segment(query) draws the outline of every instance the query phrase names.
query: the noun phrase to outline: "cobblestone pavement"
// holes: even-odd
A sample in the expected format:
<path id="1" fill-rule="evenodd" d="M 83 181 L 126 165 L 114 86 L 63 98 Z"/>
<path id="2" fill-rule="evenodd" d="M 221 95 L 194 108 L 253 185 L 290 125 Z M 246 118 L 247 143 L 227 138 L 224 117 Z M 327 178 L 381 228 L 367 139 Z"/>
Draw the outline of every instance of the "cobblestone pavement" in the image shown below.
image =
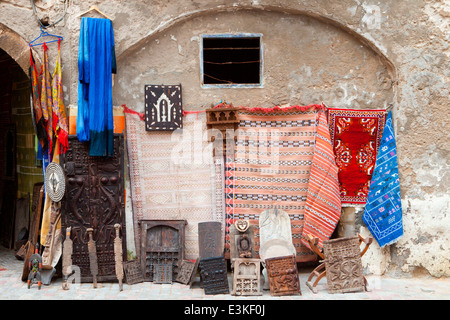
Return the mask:
<path id="1" fill-rule="evenodd" d="M 28 290 L 26 283 L 21 281 L 23 262 L 16 259 L 13 251 L 0 247 L 0 300 L 132 300 L 215 300 L 240 301 L 251 300 L 255 301 L 268 300 L 450 300 L 450 278 L 439 279 L 426 277 L 414 278 L 392 278 L 384 276 L 379 277 L 370 275 L 366 277 L 369 283 L 370 291 L 353 293 L 337 294 L 328 294 L 326 286 L 326 279 L 324 278 L 319 282 L 317 294 L 312 293 L 305 283 L 311 270 L 299 270 L 302 295 L 293 296 L 273 297 L 269 291 L 264 291 L 262 296 L 250 297 L 238 297 L 230 294 L 206 295 L 197 281 L 192 288 L 178 283 L 168 284 L 157 284 L 146 282 L 133 285 L 123 284 L 123 291 L 119 291 L 119 283 L 99 283 L 97 288 L 93 288 L 92 284 L 85 283 L 72 285 L 69 290 L 62 290 L 62 278 L 55 278 L 49 286 L 43 285 L 40 291 L 35 284 Z M 230 287 L 231 289 L 231 274 L 229 274 Z"/>

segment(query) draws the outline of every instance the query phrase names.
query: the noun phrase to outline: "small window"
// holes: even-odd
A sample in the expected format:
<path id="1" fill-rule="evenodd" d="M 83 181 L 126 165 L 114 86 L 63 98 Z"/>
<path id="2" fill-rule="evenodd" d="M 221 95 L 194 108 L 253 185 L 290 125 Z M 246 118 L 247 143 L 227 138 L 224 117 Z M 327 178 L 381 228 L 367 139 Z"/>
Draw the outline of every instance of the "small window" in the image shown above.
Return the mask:
<path id="1" fill-rule="evenodd" d="M 239 35 L 204 35 L 202 38 L 202 59 L 201 63 L 202 81 L 203 87 L 262 87 L 262 52 L 261 35 L 247 34 L 241 34 Z"/>

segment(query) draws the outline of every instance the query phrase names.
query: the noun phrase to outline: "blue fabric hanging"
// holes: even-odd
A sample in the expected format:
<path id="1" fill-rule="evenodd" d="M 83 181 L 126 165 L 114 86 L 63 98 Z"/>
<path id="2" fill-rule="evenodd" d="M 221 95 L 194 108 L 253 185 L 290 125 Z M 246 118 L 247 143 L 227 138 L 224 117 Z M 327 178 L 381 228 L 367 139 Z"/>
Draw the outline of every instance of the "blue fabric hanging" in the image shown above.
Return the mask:
<path id="1" fill-rule="evenodd" d="M 113 29 L 111 20 L 105 19 L 83 17 L 81 23 L 78 58 L 79 74 L 78 97 L 77 134 L 78 139 L 84 142 L 89 141 L 89 155 L 94 156 L 113 156 L 113 114 L 112 91 L 112 73 L 116 73 L 115 51 Z"/>
<path id="2" fill-rule="evenodd" d="M 388 113 L 378 153 L 365 208 L 363 219 L 368 228 L 381 247 L 391 244 L 396 241 L 403 235 L 402 212 L 400 186 L 399 182 L 398 167 L 395 137 L 392 122 L 391 112 Z"/>

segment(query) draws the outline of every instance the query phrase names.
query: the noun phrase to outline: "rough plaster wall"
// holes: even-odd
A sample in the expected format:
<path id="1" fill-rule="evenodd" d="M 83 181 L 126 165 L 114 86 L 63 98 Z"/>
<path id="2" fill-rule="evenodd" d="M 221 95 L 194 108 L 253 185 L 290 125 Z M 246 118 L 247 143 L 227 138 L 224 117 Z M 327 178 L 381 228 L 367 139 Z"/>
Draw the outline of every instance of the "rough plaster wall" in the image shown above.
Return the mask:
<path id="1" fill-rule="evenodd" d="M 376 54 L 347 33 L 335 27 L 305 16 L 271 12 L 242 10 L 235 12 L 222 12 L 200 16 L 178 24 L 149 39 L 133 52 L 129 52 L 119 63 L 115 89 L 113 97 L 116 105 L 124 103 L 140 112 L 144 112 L 144 84 L 174 84 L 181 83 L 183 87 L 183 106 L 185 110 L 195 110 L 204 109 L 223 100 L 238 105 L 253 107 L 267 107 L 284 104 L 301 105 L 324 102 L 328 105 L 357 108 L 383 108 L 393 101 L 393 93 L 391 85 L 384 85 L 383 81 L 392 82 L 385 66 Z M 243 33 L 251 33 L 262 34 L 263 58 L 263 88 L 201 88 L 200 53 L 201 34 L 232 34 Z"/>
<path id="2" fill-rule="evenodd" d="M 65 93 L 66 106 L 76 105 L 77 56 L 79 20 L 75 15 L 88 9 L 91 4 L 95 4 L 113 19 L 118 60 L 122 65 L 127 57 L 170 30 L 171 25 L 177 30 L 177 23 L 189 23 L 190 19 L 226 11 L 231 13 L 244 9 L 254 9 L 267 12 L 277 12 L 296 15 L 303 14 L 337 27 L 352 36 L 361 40 L 370 48 L 384 56 L 383 62 L 392 76 L 394 97 L 394 119 L 398 149 L 405 235 L 397 243 L 382 251 L 375 243 L 364 258 L 365 270 L 378 274 L 386 272 L 405 275 L 415 275 L 450 276 L 448 230 L 450 225 L 449 208 L 449 139 L 450 125 L 448 120 L 449 74 L 449 0 L 380 0 L 334 0 L 324 1 L 302 0 L 244 0 L 240 1 L 218 0 L 201 0 L 183 1 L 183 7 L 176 1 L 159 0 L 145 1 L 121 1 L 113 4 L 107 0 L 92 1 L 68 0 L 70 4 L 65 21 L 51 30 L 55 33 L 63 35 L 63 80 L 66 86 Z M 0 47 L 7 51 L 16 53 L 24 66 L 26 48 L 18 46 L 15 50 L 11 50 L 13 37 L 25 43 L 38 35 L 39 31 L 28 0 L 8 0 L 0 2 Z M 50 5 L 57 0 L 42 1 L 43 9 L 38 13 L 47 13 L 51 18 L 58 15 L 59 9 Z M 388 90 L 390 82 L 380 78 L 380 87 Z M 275 96 L 277 101 L 288 102 L 289 95 Z M 292 95 L 296 99 L 310 99 L 305 89 L 303 97 Z M 308 68 L 299 63 L 298 68 L 303 68 L 303 75 L 308 74 Z M 349 97 L 355 96 L 354 102 L 361 98 L 359 93 L 350 93 Z M 359 229 L 363 233 L 368 231 L 362 224 Z M 336 89 L 339 85 L 330 82 L 329 86 Z M 324 102 L 331 97 L 331 89 L 328 96 L 323 96 Z M 120 90 L 116 80 L 114 92 Z M 369 94 L 363 101 L 371 99 Z"/>

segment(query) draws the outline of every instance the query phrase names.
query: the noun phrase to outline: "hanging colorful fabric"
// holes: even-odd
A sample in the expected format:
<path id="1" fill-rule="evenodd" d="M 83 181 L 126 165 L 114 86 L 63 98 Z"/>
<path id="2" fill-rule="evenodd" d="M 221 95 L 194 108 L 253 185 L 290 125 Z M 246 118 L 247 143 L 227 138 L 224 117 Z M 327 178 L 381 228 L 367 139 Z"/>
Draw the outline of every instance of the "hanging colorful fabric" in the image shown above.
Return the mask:
<path id="1" fill-rule="evenodd" d="M 399 182 L 398 167 L 395 137 L 393 129 L 391 112 L 389 112 L 384 129 L 380 147 L 378 152 L 364 213 L 363 220 L 381 247 L 391 244 L 396 241 L 403 235 L 402 212 L 400 187 Z"/>
<path id="2" fill-rule="evenodd" d="M 69 146 L 68 143 L 68 128 L 67 119 L 63 100 L 62 73 L 61 66 L 60 43 L 61 39 L 58 42 L 58 53 L 52 83 L 52 90 L 53 112 L 53 127 L 56 137 L 59 142 L 60 150 L 57 151 L 60 153 L 65 153 Z"/>
<path id="3" fill-rule="evenodd" d="M 43 150 L 48 153 L 49 157 L 49 162 L 53 161 L 52 160 L 53 136 L 53 126 L 52 95 L 52 82 L 49 71 L 48 56 L 47 54 L 48 48 L 44 42 L 43 47 L 43 58 L 42 71 L 41 94 L 41 105 L 43 116 L 46 121 L 47 128 L 48 146 L 47 150 Z"/>
<path id="4" fill-rule="evenodd" d="M 327 112 L 331 142 L 335 153 L 336 164 L 339 170 L 339 181 L 341 201 L 343 205 L 365 205 L 372 175 L 376 160 L 376 156 L 380 143 L 385 122 L 385 110 L 360 110 L 348 109 L 328 108 Z"/>
<path id="5" fill-rule="evenodd" d="M 90 141 L 89 156 L 112 156 L 113 152 L 113 116 L 112 93 L 112 73 L 116 73 L 115 66 L 116 67 L 113 29 L 111 20 L 107 19 L 91 18 L 87 18 L 83 17 L 81 23 L 78 60 L 79 69 L 78 102 L 77 136 L 80 141 Z"/>
<path id="6" fill-rule="evenodd" d="M 48 139 L 46 129 L 46 125 L 41 106 L 40 96 L 39 79 L 39 75 L 35 63 L 31 48 L 30 49 L 30 64 L 29 71 L 31 90 L 33 109 L 33 121 L 35 122 L 36 134 L 42 149 L 47 150 L 48 146 Z"/>

